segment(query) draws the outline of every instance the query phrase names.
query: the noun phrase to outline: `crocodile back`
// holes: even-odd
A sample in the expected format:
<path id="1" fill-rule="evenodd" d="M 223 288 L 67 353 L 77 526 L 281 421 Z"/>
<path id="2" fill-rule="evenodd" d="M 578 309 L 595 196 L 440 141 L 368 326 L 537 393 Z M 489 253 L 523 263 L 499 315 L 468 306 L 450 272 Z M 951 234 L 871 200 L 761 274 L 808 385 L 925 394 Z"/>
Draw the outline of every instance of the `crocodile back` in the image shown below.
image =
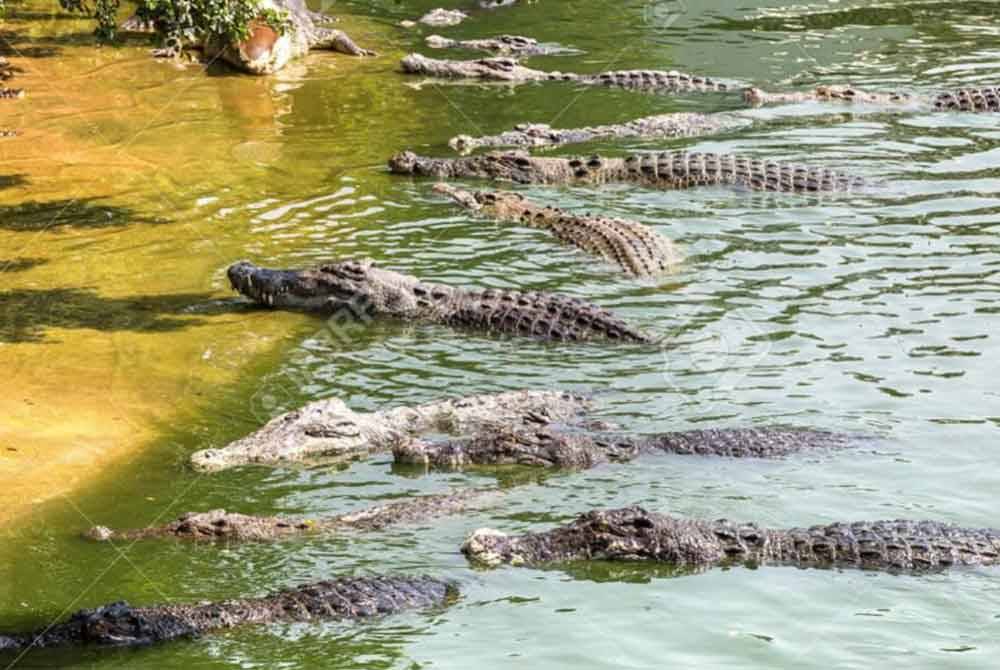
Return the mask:
<path id="1" fill-rule="evenodd" d="M 631 327 L 608 311 L 593 304 L 574 298 L 557 294 L 492 290 L 462 294 L 443 319 L 449 325 L 479 328 L 490 332 L 530 336 L 553 341 L 579 341 L 595 339 L 642 343 L 651 341 L 646 335 Z"/>

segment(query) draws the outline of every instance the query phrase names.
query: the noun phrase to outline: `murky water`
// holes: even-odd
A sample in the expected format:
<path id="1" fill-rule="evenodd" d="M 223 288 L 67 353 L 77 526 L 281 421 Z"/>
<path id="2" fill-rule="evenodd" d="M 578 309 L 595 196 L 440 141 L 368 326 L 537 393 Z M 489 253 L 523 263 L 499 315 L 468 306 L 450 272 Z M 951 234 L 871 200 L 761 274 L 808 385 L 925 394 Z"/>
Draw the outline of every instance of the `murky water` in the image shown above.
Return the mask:
<path id="1" fill-rule="evenodd" d="M 683 577 L 651 566 L 581 566 L 564 570 L 472 570 L 456 549 L 468 531 L 484 525 L 511 531 L 546 528 L 589 508 L 635 503 L 683 515 L 754 520 L 776 526 L 914 516 L 994 527 L 1000 392 L 992 365 L 1000 300 L 1000 176 L 996 171 L 1000 121 L 995 117 L 801 105 L 753 111 L 751 127 L 714 137 L 668 144 L 828 165 L 886 180 L 886 190 L 861 197 L 766 196 L 716 189 L 668 194 L 626 187 L 525 190 L 559 206 L 636 218 L 683 244 L 687 259 L 679 273 L 655 284 L 629 281 L 535 231 L 474 219 L 431 193 L 428 182 L 389 177 L 380 165 L 402 147 L 443 154 L 452 134 L 496 132 L 528 119 L 565 126 L 620 121 L 653 112 L 737 110 L 737 96 L 654 96 L 563 86 L 422 86 L 393 72 L 397 58 L 429 34 L 390 26 L 435 4 L 350 2 L 352 32 L 387 54 L 374 62 L 319 54 L 275 78 L 255 80 L 149 62 L 140 45 L 91 51 L 78 21 L 39 19 L 15 37 L 31 98 L 0 110 L 2 122 L 26 128 L 24 137 L 0 143 L 1 173 L 24 176 L 0 189 L 0 258 L 10 259 L 0 292 L 0 360 L 7 374 L 0 468 L 21 483 L 6 493 L 12 504 L 61 485 L 72 468 L 101 475 L 10 523 L 1 551 L 0 619 L 5 629 L 42 625 L 68 610 L 122 598 L 138 603 L 230 597 L 343 574 L 425 572 L 457 580 L 464 597 L 449 609 L 373 622 L 250 629 L 138 652 L 28 654 L 16 667 L 295 668 L 330 667 L 609 667 L 844 668 L 905 663 L 915 667 L 993 667 L 1000 621 L 1000 583 L 989 569 L 915 577 L 782 568 L 717 570 Z M 498 480 L 510 490 L 501 505 L 453 519 L 363 536 L 229 547 L 143 543 L 115 548 L 84 543 L 75 534 L 90 525 L 137 526 L 201 509 L 318 515 L 349 510 L 387 498 L 497 482 L 496 472 L 413 476 L 381 456 L 341 469 L 244 469 L 202 477 L 185 468 L 188 453 L 247 433 L 269 417 L 318 397 L 339 396 L 358 409 L 427 401 L 438 396 L 545 386 L 597 391 L 603 413 L 635 431 L 782 423 L 877 434 L 885 440 L 866 450 L 762 463 L 665 456 L 573 475 L 506 472 Z M 588 70 L 641 66 L 681 69 L 778 89 L 827 81 L 917 92 L 1000 80 L 1000 48 L 994 3 L 658 3 L 543 2 L 475 16 L 448 36 L 522 33 L 586 50 L 579 62 L 540 57 L 537 67 Z M 362 254 L 429 279 L 467 285 L 547 288 L 591 299 L 666 337 L 663 349 L 545 345 L 390 323 L 357 326 L 247 308 L 226 291 L 223 269 L 237 257 L 288 266 Z M 667 142 L 570 148 L 614 152 Z M 60 442 L 75 461 L 60 467 Z"/>

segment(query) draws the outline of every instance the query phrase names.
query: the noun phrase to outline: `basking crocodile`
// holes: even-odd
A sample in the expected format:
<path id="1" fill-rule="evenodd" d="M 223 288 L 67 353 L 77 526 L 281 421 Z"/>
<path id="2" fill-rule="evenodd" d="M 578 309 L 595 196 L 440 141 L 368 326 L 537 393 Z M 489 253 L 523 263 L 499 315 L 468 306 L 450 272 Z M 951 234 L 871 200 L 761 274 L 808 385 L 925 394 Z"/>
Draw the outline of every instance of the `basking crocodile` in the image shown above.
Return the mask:
<path id="1" fill-rule="evenodd" d="M 565 158 L 532 156 L 524 151 L 495 152 L 459 158 L 438 158 L 424 157 L 408 151 L 396 155 L 389 160 L 390 172 L 447 179 L 478 177 L 527 184 L 598 184 L 620 182 L 631 183 L 663 189 L 683 189 L 700 186 L 725 185 L 775 192 L 849 192 L 866 188 L 869 184 L 865 179 L 824 168 L 777 162 L 727 154 L 682 152 L 640 153 L 621 158 L 610 158 L 598 156 Z"/>
<path id="2" fill-rule="evenodd" d="M 439 49 L 462 49 L 486 51 L 496 54 L 524 56 L 550 55 L 572 53 L 581 53 L 577 50 L 556 44 L 539 43 L 536 39 L 522 36 L 505 34 L 492 38 L 461 40 L 450 39 L 439 35 L 429 35 L 425 40 L 428 47 Z"/>
<path id="3" fill-rule="evenodd" d="M 518 335 L 553 341 L 579 341 L 599 338 L 624 342 L 649 343 L 651 339 L 603 308 L 576 298 L 558 294 L 487 289 L 472 291 L 441 284 L 425 283 L 415 277 L 380 268 L 370 259 L 329 263 L 310 270 L 273 270 L 261 268 L 247 261 L 238 262 L 229 267 L 228 276 L 233 288 L 245 296 L 267 307 L 338 313 L 341 309 L 357 316 L 385 316 L 472 328 L 491 333 Z"/>
<path id="4" fill-rule="evenodd" d="M 648 70 L 623 70 L 589 74 L 542 71 L 521 66 L 515 59 L 501 57 L 470 60 L 433 59 L 414 53 L 407 56 L 400 62 L 403 73 L 450 79 L 476 79 L 514 83 L 523 83 L 537 81 L 570 81 L 583 85 L 598 85 L 655 92 L 724 92 L 731 89 L 730 85 L 707 78 L 674 71 Z"/>
<path id="5" fill-rule="evenodd" d="M 478 137 L 459 135 L 449 140 L 449 146 L 465 155 L 478 148 L 491 147 L 538 147 L 587 142 L 604 139 L 664 139 L 711 134 L 747 125 L 748 121 L 731 114 L 671 113 L 639 118 L 625 123 L 567 129 L 554 129 L 549 124 L 535 123 L 518 124 L 514 129 L 497 135 Z"/>
<path id="6" fill-rule="evenodd" d="M 36 631 L 0 635 L 0 652 L 52 647 L 87 646 L 117 647 L 147 645 L 200 635 L 243 625 L 334 620 L 366 618 L 444 605 L 456 596 L 455 585 L 427 577 L 349 577 L 299 586 L 261 597 L 188 605 L 180 604 L 134 607 L 125 602 L 118 602 L 93 609 L 80 610 L 64 621 Z"/>
<path id="7" fill-rule="evenodd" d="M 825 85 L 806 92 L 767 93 L 758 88 L 749 88 L 744 91 L 745 100 L 751 104 L 794 103 L 812 101 L 833 101 L 885 105 L 913 105 L 943 111 L 986 112 L 1000 112 L 1000 86 L 962 89 L 942 92 L 926 96 L 917 96 L 900 92 L 879 93 L 863 91 L 853 87 L 840 85 Z"/>
<path id="8" fill-rule="evenodd" d="M 261 0 L 259 7 L 262 11 L 271 11 L 288 18 L 283 32 L 260 21 L 251 24 L 249 38 L 239 44 L 212 37 L 205 38 L 202 43 L 189 46 L 202 49 L 208 60 L 220 59 L 245 72 L 258 75 L 271 74 L 281 69 L 290 61 L 301 57 L 313 50 L 331 50 L 355 56 L 376 56 L 375 52 L 359 47 L 344 31 L 328 28 L 322 24 L 333 22 L 333 18 L 308 9 L 304 0 Z M 119 29 L 130 32 L 153 32 L 156 24 L 151 17 L 136 14 L 122 23 Z M 154 55 L 161 57 L 177 57 L 185 46 L 176 36 L 166 36 L 164 48 L 154 50 Z"/>
<path id="9" fill-rule="evenodd" d="M 617 433 L 562 429 L 553 425 L 529 426 L 498 424 L 482 428 L 475 436 L 466 439 L 435 441 L 413 440 L 398 443 L 393 450 L 395 462 L 442 469 L 457 469 L 465 466 L 488 465 L 521 465 L 568 469 L 587 469 L 609 462 L 628 462 L 644 454 L 659 453 L 746 458 L 778 458 L 807 449 L 835 449 L 850 446 L 858 436 L 820 431 L 770 428 L 696 430 L 637 436 Z"/>
<path id="10" fill-rule="evenodd" d="M 116 531 L 103 526 L 95 526 L 85 533 L 85 537 L 97 541 L 130 541 L 154 538 L 168 538 L 199 541 L 268 541 L 323 533 L 327 534 L 345 531 L 377 531 L 393 525 L 419 522 L 429 518 L 456 514 L 467 509 L 480 499 L 496 491 L 486 489 L 472 489 L 455 493 L 422 496 L 407 500 L 385 504 L 338 516 L 312 519 L 295 519 L 279 516 L 254 516 L 228 512 L 222 509 L 199 513 L 189 512 L 164 525 L 124 531 Z"/>
<path id="11" fill-rule="evenodd" d="M 622 509 L 590 511 L 564 527 L 512 537 L 491 529 L 476 530 L 463 545 L 462 551 L 472 559 L 490 566 L 504 563 L 532 565 L 575 560 L 643 560 L 665 562 L 692 569 L 704 569 L 718 565 L 744 564 L 754 566 L 764 564 L 789 565 L 804 568 L 848 567 L 897 572 L 917 572 L 959 566 L 996 565 L 1000 560 L 1000 530 L 970 529 L 932 521 L 882 521 L 833 524 L 806 528 L 766 529 L 751 523 L 739 524 L 723 520 L 713 521 L 687 520 L 631 507 Z"/>
<path id="12" fill-rule="evenodd" d="M 672 242 L 641 223 L 623 219 L 586 215 L 578 216 L 550 206 L 541 206 L 516 193 L 504 192 L 466 191 L 443 183 L 435 184 L 434 190 L 447 195 L 460 204 L 472 210 L 490 215 L 502 221 L 519 222 L 528 226 L 550 230 L 560 241 L 580 248 L 613 263 L 626 273 L 639 278 L 664 274 L 679 262 L 679 255 Z"/>
<path id="13" fill-rule="evenodd" d="M 274 465 L 328 458 L 341 458 L 376 452 L 388 452 L 397 444 L 414 436 L 433 432 L 459 434 L 472 432 L 484 422 L 522 423 L 532 416 L 542 422 L 568 422 L 581 415 L 590 403 L 584 397 L 563 392 L 523 390 L 440 400 L 416 406 L 405 406 L 368 413 L 352 411 L 341 399 L 333 398 L 317 401 L 273 419 L 257 431 L 222 448 L 201 450 L 191 455 L 191 463 L 197 470 L 212 471 L 248 464 Z"/>

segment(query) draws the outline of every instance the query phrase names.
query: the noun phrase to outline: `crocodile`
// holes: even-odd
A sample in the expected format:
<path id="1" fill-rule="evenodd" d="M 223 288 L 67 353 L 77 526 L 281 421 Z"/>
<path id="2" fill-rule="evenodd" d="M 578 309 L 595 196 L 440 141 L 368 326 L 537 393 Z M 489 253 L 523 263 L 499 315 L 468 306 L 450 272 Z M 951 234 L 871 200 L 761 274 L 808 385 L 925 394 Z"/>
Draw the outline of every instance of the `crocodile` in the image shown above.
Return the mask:
<path id="1" fill-rule="evenodd" d="M 376 56 L 376 52 L 360 47 L 343 31 L 323 26 L 336 19 L 308 9 L 304 0 L 261 0 L 259 7 L 261 11 L 274 11 L 287 17 L 288 21 L 285 30 L 279 31 L 261 21 L 252 22 L 249 28 L 250 37 L 239 44 L 211 36 L 194 45 L 183 45 L 174 35 L 167 37 L 163 48 L 154 50 L 153 55 L 160 57 L 177 57 L 186 46 L 203 50 L 205 58 L 210 61 L 219 59 L 246 73 L 258 75 L 271 74 L 281 69 L 294 59 L 300 58 L 314 50 L 331 50 L 354 56 Z M 137 14 L 127 19 L 120 26 L 122 30 L 132 32 L 149 32 L 155 30 L 156 24 L 149 17 Z"/>
<path id="2" fill-rule="evenodd" d="M 597 155 L 589 157 L 537 157 L 519 149 L 458 158 L 438 158 L 426 157 L 407 151 L 395 155 L 389 161 L 389 168 L 392 173 L 434 177 L 438 179 L 483 178 L 527 184 L 566 185 L 616 183 L 631 183 L 663 189 L 682 189 L 700 186 L 726 185 L 766 191 L 793 193 L 851 192 L 865 189 L 871 185 L 866 179 L 825 168 L 778 162 L 737 155 L 687 152 L 634 153 L 624 158 L 610 158 Z"/>
<path id="3" fill-rule="evenodd" d="M 0 634 L 0 651 L 22 651 L 26 649 L 79 646 L 108 647 L 143 646 L 192 637 L 245 625 L 370 618 L 410 610 L 442 606 L 453 600 L 457 592 L 453 584 L 429 577 L 376 576 L 372 577 L 348 577 L 302 585 L 260 597 L 194 604 L 170 604 L 136 607 L 122 601 L 76 612 L 63 621 L 35 631 L 18 633 Z"/>
<path id="4" fill-rule="evenodd" d="M 441 8 L 437 8 L 428 12 L 418 19 L 417 22 L 436 27 L 446 27 L 458 25 L 470 16 L 461 10 L 448 10 Z"/>
<path id="5" fill-rule="evenodd" d="M 537 70 L 520 65 L 517 60 L 505 57 L 486 58 L 473 60 L 433 59 L 414 53 L 406 56 L 401 62 L 402 71 L 407 74 L 417 74 L 436 78 L 455 79 L 475 79 L 513 83 L 523 83 L 541 81 L 569 81 L 584 85 L 601 85 L 611 87 L 654 92 L 725 92 L 731 90 L 731 85 L 708 78 L 674 71 L 650 70 L 620 70 L 589 74 Z"/>
<path id="6" fill-rule="evenodd" d="M 638 277 L 649 277 L 664 274 L 679 263 L 679 254 L 671 241 L 644 225 L 635 221 L 598 216 L 572 214 L 551 206 L 543 206 L 526 199 L 519 194 L 508 192 L 466 191 L 447 184 L 439 183 L 434 186 L 434 190 L 447 195 L 460 204 L 474 211 L 488 214 L 502 221 L 519 222 L 528 226 L 549 230 L 561 241 L 587 251 L 616 265 L 627 274 Z"/>
<path id="7" fill-rule="evenodd" d="M 556 44 L 541 43 L 533 38 L 516 35 L 504 35 L 491 38 L 460 40 L 451 39 L 438 35 L 429 35 L 425 40 L 428 47 L 436 49 L 463 49 L 481 51 L 504 55 L 531 56 L 580 53 L 579 50 L 566 47 Z"/>
<path id="8" fill-rule="evenodd" d="M 562 294 L 500 290 L 468 290 L 442 284 L 425 283 L 415 277 L 380 268 L 370 259 L 333 262 L 308 270 L 273 270 L 261 268 L 247 261 L 238 262 L 229 267 L 228 275 L 232 288 L 261 305 L 273 308 L 296 309 L 356 316 L 362 318 L 381 315 L 468 328 L 499 334 L 511 334 L 551 341 L 580 341 L 599 338 L 618 342 L 651 343 L 650 338 L 599 306 Z"/>
<path id="9" fill-rule="evenodd" d="M 459 135 L 449 140 L 449 147 L 465 155 L 478 148 L 523 147 L 539 147 L 588 142 L 605 139 L 666 139 L 710 134 L 748 125 L 749 121 L 730 114 L 670 113 L 639 118 L 624 123 L 566 129 L 557 129 L 543 123 L 521 123 L 510 130 L 496 135 L 477 137 Z"/>
<path id="10" fill-rule="evenodd" d="M 220 509 L 203 512 L 189 512 L 166 524 L 138 529 L 118 531 L 102 526 L 96 526 L 84 533 L 84 537 L 96 541 L 131 541 L 161 538 L 200 541 L 228 541 L 235 542 L 279 540 L 316 534 L 329 534 L 347 531 L 378 531 L 394 525 L 412 523 L 435 517 L 456 514 L 467 509 L 481 498 L 496 491 L 488 489 L 472 489 L 448 494 L 428 495 L 372 507 L 355 512 L 325 518 L 297 519 L 281 516 L 259 516 L 239 514 Z"/>
<path id="11" fill-rule="evenodd" d="M 803 568 L 856 568 L 894 572 L 924 572 L 958 566 L 986 566 L 1000 563 L 1000 530 L 964 528 L 934 521 L 894 520 L 832 524 L 790 529 L 767 529 L 751 523 L 683 519 L 635 507 L 589 511 L 567 525 L 543 532 L 511 536 L 485 527 L 472 533 L 461 549 L 472 560 L 492 567 L 500 564 L 533 565 L 578 560 L 645 561 L 665 562 L 692 571 L 727 565 L 788 565 Z"/>
<path id="12" fill-rule="evenodd" d="M 570 422 L 584 413 L 590 403 L 586 397 L 563 392 L 520 390 L 439 400 L 420 405 L 399 407 L 368 413 L 352 411 L 341 399 L 333 398 L 316 401 L 274 418 L 257 431 L 222 448 L 205 449 L 194 453 L 190 459 L 192 466 L 200 471 L 215 471 L 247 464 L 275 465 L 324 459 L 352 457 L 375 452 L 388 452 L 398 443 L 418 435 L 432 432 L 462 434 L 474 432 L 477 426 L 489 421 L 523 423 L 529 416 L 544 422 Z"/>
<path id="13" fill-rule="evenodd" d="M 823 85 L 810 91 L 800 92 L 768 93 L 758 88 L 749 88 L 744 91 L 744 97 L 747 102 L 755 105 L 781 103 L 792 103 L 814 101 L 839 101 L 855 103 L 886 105 L 907 105 L 942 111 L 985 112 L 1000 112 L 1000 86 L 993 86 L 962 89 L 941 92 L 925 96 L 912 95 L 904 92 L 868 92 L 846 85 Z"/>
<path id="14" fill-rule="evenodd" d="M 645 454 L 664 453 L 742 458 L 779 458 L 807 449 L 838 449 L 850 446 L 860 437 L 823 431 L 775 428 L 744 428 L 695 430 L 636 436 L 614 432 L 567 429 L 554 425 L 523 425 L 498 424 L 483 427 L 473 437 L 454 440 L 411 440 L 398 443 L 393 450 L 395 462 L 437 469 L 458 469 L 466 466 L 499 465 L 516 465 L 583 470 L 610 462 L 627 462 Z"/>

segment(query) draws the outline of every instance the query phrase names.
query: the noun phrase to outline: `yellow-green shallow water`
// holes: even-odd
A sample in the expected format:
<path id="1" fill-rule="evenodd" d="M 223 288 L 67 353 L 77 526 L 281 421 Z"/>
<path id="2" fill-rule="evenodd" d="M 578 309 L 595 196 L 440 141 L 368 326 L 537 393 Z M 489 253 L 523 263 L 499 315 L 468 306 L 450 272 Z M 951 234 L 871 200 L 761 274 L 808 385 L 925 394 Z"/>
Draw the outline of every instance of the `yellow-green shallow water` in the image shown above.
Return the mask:
<path id="1" fill-rule="evenodd" d="M 715 190 L 664 194 L 630 187 L 525 190 L 561 206 L 640 219 L 682 244 L 688 257 L 679 273 L 655 284 L 629 281 L 535 231 L 473 219 L 432 193 L 427 182 L 389 177 L 381 165 L 403 147 L 446 155 L 450 136 L 498 132 L 524 120 L 569 126 L 621 121 L 654 112 L 739 109 L 739 96 L 651 96 L 559 86 L 414 86 L 394 68 L 431 30 L 393 27 L 435 6 L 429 2 L 353 2 L 332 6 L 356 41 L 384 54 L 374 61 L 317 53 L 270 79 L 152 61 L 143 42 L 94 50 L 87 23 L 53 14 L 46 4 L 14 5 L 0 31 L 28 98 L 0 104 L 0 125 L 25 131 L 0 145 L 0 369 L 7 373 L 0 399 L 0 628 L 41 626 L 69 610 L 123 598 L 138 603 L 235 597 L 343 574 L 426 572 L 457 580 L 464 596 L 450 609 L 364 623 L 283 626 L 243 630 L 143 651 L 29 653 L 15 667 L 294 668 L 333 667 L 725 667 L 993 667 L 1000 613 L 997 573 L 988 569 L 915 577 L 781 568 L 719 570 L 689 576 L 650 566 L 576 566 L 563 570 L 471 570 L 457 549 L 467 532 L 484 524 L 512 531 L 546 528 L 589 508 L 634 503 L 689 516 L 748 519 L 779 526 L 857 519 L 924 517 L 977 526 L 1000 526 L 995 507 L 1000 391 L 994 370 L 1000 263 L 996 117 L 802 105 L 756 111 L 750 128 L 701 140 L 569 148 L 562 152 L 686 146 L 827 165 L 887 180 L 892 187 L 872 195 L 816 199 Z M 82 542 L 77 533 L 95 523 L 132 527 L 215 506 L 250 513 L 330 514 L 393 497 L 497 481 L 491 472 L 414 476 L 379 456 L 343 469 L 245 469 L 200 476 L 185 466 L 188 453 L 242 436 L 276 414 L 318 397 L 340 396 L 359 409 L 426 401 L 442 395 L 549 386 L 595 391 L 605 414 L 633 430 L 782 423 L 877 434 L 886 440 L 862 451 L 761 463 L 666 456 L 574 475 L 499 473 L 510 494 L 502 505 L 459 518 L 359 537 L 228 547 L 144 543 L 119 548 Z M 474 16 L 447 36 L 522 33 L 584 49 L 580 59 L 535 58 L 537 67 L 586 71 L 637 66 L 683 70 L 775 88 L 848 81 L 874 89 L 920 92 L 1000 80 L 994 3 L 611 3 L 542 1 Z M 593 300 L 668 338 L 664 349 L 646 350 L 511 341 L 396 323 L 332 327 L 313 317 L 251 309 L 227 290 L 223 269 L 240 257 L 282 267 L 361 254 L 430 279 L 465 285 L 546 288 Z"/>

